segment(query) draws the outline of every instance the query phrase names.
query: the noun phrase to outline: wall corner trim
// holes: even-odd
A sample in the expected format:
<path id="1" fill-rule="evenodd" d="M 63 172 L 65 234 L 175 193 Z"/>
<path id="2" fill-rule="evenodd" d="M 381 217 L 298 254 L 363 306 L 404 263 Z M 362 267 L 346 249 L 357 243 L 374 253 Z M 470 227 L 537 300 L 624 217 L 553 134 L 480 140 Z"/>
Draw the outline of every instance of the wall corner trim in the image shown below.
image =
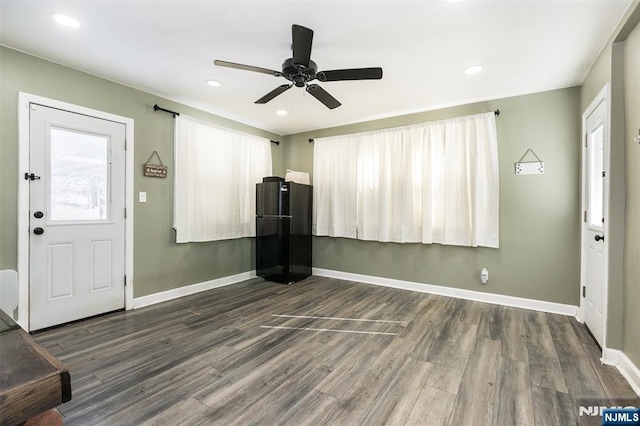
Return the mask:
<path id="1" fill-rule="evenodd" d="M 575 317 L 578 313 L 579 306 L 569 305 L 537 300 L 476 291 L 400 280 L 371 276 L 318 268 L 313 268 L 313 275 L 346 280 L 406 290 L 439 295 L 456 298 L 493 304 L 526 309 Z"/>
<path id="2" fill-rule="evenodd" d="M 607 348 L 605 347 L 603 350 L 601 360 L 602 364 L 610 366 L 615 366 L 619 363 L 622 352 L 619 350 Z"/>
<path id="3" fill-rule="evenodd" d="M 241 273 L 234 275 L 185 286 L 161 292 L 139 297 L 133 299 L 133 308 L 135 309 L 171 300 L 178 298 L 221 287 L 230 285 L 257 277 L 255 270 Z"/>
<path id="4" fill-rule="evenodd" d="M 624 352 L 614 349 L 605 348 L 603 352 L 603 357 L 601 360 L 604 365 L 615 366 L 622 375 L 627 381 L 635 393 L 640 397 L 640 370 L 627 356 Z"/>

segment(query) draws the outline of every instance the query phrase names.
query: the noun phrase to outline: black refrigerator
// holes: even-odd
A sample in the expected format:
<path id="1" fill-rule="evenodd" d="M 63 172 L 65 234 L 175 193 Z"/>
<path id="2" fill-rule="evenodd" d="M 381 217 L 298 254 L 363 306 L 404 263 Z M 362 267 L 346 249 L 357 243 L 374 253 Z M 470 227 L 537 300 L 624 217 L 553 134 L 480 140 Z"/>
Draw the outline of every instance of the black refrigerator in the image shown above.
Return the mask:
<path id="1" fill-rule="evenodd" d="M 313 192 L 313 186 L 286 181 L 281 178 L 268 177 L 256 185 L 256 274 L 270 281 L 288 284 L 301 280 L 311 275 L 312 253 L 312 240 L 311 229 Z"/>

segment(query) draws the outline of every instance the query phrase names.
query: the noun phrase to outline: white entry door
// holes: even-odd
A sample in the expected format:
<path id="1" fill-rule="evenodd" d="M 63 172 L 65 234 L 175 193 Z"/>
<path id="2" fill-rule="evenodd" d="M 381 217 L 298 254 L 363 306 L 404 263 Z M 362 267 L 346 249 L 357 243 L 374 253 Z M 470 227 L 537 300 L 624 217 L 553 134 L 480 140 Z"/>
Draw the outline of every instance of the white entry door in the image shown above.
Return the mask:
<path id="1" fill-rule="evenodd" d="M 125 130 L 124 124 L 34 104 L 30 104 L 30 172 L 24 176 L 29 180 L 29 280 L 30 330 L 35 330 L 123 308 L 125 297 Z"/>
<path id="2" fill-rule="evenodd" d="M 585 265 L 583 283 L 583 295 L 585 299 L 585 323 L 602 348 L 604 343 L 606 287 L 605 267 L 607 242 L 604 232 L 605 228 L 606 212 L 605 208 L 607 192 L 605 188 L 607 143 L 606 112 L 607 103 L 603 100 L 587 118 L 586 123 L 585 172 L 585 180 L 584 184 L 586 208 L 584 220 L 584 242 L 583 253 Z"/>

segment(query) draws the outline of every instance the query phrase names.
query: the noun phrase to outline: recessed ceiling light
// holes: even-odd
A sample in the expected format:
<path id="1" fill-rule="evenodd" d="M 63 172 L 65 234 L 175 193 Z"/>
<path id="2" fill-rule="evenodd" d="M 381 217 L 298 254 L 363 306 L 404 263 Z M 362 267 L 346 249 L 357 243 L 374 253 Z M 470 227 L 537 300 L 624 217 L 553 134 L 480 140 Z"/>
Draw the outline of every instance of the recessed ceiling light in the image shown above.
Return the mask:
<path id="1" fill-rule="evenodd" d="M 78 28 L 80 25 L 79 21 L 67 15 L 57 12 L 53 12 L 51 15 L 54 20 L 60 24 L 69 27 L 74 28 Z"/>
<path id="2" fill-rule="evenodd" d="M 279 110 L 275 112 L 277 113 L 276 114 L 280 116 L 285 116 L 289 113 L 285 110 Z"/>
<path id="3" fill-rule="evenodd" d="M 214 80 L 207 80 L 207 84 L 210 86 L 215 87 L 220 87 L 221 85 L 222 84 L 218 81 Z"/>
<path id="4" fill-rule="evenodd" d="M 475 66 L 471 66 L 465 69 L 464 72 L 469 75 L 476 74 L 482 71 L 482 66 L 476 65 Z"/>

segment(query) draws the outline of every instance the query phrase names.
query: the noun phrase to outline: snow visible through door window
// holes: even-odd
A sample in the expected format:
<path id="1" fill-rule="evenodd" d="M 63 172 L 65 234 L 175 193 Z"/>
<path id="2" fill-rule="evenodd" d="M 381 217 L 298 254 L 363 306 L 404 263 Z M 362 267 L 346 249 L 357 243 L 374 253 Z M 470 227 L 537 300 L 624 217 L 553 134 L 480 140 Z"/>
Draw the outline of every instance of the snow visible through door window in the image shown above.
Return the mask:
<path id="1" fill-rule="evenodd" d="M 92 221 L 108 219 L 108 166 L 109 138 L 101 135 L 96 135 L 78 132 L 66 129 L 51 128 L 50 137 L 50 221 Z"/>
<path id="2" fill-rule="evenodd" d="M 601 229 L 603 225 L 603 205 L 604 179 L 603 175 L 604 171 L 604 126 L 601 124 L 591 131 L 591 139 L 589 149 L 589 157 L 590 161 L 589 168 L 589 226 L 596 228 Z"/>

